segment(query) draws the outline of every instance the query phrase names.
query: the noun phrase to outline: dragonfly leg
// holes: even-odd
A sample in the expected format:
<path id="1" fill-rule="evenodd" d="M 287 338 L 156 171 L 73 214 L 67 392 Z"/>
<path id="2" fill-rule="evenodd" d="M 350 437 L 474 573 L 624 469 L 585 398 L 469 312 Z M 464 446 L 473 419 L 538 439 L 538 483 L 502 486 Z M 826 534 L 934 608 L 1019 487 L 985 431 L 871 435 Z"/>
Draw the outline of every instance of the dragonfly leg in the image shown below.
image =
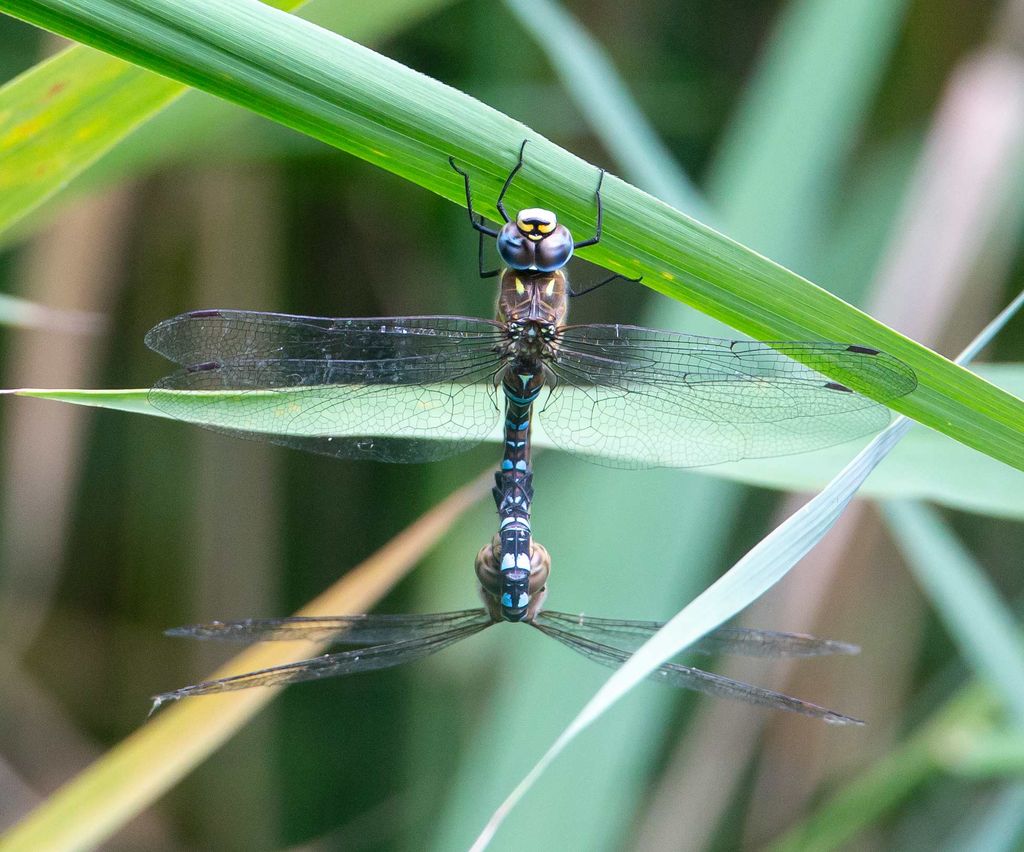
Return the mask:
<path id="1" fill-rule="evenodd" d="M 606 170 L 602 169 L 600 171 L 598 184 L 595 193 L 595 198 L 597 211 L 596 222 L 596 227 L 594 236 L 586 240 L 575 242 L 573 246 L 574 250 L 598 244 L 602 236 L 603 218 L 603 209 L 601 192 Z"/>
<path id="2" fill-rule="evenodd" d="M 488 227 L 483 224 L 483 216 L 480 214 L 480 222 L 475 219 L 476 214 L 473 208 L 471 193 L 470 180 L 468 173 L 457 165 L 453 156 L 449 156 L 449 162 L 454 171 L 462 176 L 464 183 L 467 211 L 471 225 L 476 230 L 493 238 L 497 238 L 497 231 Z"/>
<path id="3" fill-rule="evenodd" d="M 481 279 L 494 277 L 501 272 L 501 267 L 490 270 L 484 270 L 484 232 L 482 231 L 477 235 L 479 236 L 478 259 L 479 275 Z"/>
<path id="4" fill-rule="evenodd" d="M 524 139 L 520 148 L 518 160 L 506 179 L 501 191 L 496 202 L 496 206 L 506 223 L 511 221 L 504 207 L 504 198 L 515 176 L 522 168 L 524 161 L 524 151 L 528 140 Z"/>
<path id="5" fill-rule="evenodd" d="M 570 287 L 568 291 L 568 297 L 573 298 L 585 295 L 592 292 L 617 279 L 633 283 L 639 283 L 644 279 L 642 275 L 636 278 L 628 278 L 620 274 L 615 274 L 596 284 L 579 291 L 575 291 Z"/>

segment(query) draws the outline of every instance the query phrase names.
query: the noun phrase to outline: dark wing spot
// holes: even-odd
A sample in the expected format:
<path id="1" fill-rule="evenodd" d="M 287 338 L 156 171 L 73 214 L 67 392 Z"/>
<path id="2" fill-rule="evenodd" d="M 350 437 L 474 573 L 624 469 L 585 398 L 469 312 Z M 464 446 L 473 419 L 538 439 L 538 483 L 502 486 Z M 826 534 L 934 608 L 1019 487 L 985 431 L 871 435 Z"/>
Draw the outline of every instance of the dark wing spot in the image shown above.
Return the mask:
<path id="1" fill-rule="evenodd" d="M 220 368 L 222 366 L 220 362 L 212 361 L 186 367 L 186 371 L 191 373 L 215 370 Z"/>
<path id="2" fill-rule="evenodd" d="M 849 393 L 854 393 L 851 389 L 839 383 L 835 382 L 828 382 L 824 385 L 827 389 Z"/>
<path id="3" fill-rule="evenodd" d="M 851 345 L 847 347 L 847 351 L 859 354 L 872 355 L 872 356 L 881 354 L 879 350 L 868 347 L 856 345 Z"/>
<path id="4" fill-rule="evenodd" d="M 216 309 L 206 309 L 204 310 L 191 311 L 186 314 L 190 318 L 200 318 L 221 317 L 222 315 L 221 311 Z"/>

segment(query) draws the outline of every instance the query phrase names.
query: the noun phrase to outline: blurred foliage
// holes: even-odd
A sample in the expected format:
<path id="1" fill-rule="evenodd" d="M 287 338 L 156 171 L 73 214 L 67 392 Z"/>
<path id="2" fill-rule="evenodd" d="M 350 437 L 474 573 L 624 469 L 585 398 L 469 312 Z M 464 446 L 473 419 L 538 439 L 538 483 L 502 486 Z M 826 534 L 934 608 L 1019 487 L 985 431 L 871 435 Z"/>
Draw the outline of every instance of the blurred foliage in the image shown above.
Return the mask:
<path id="1" fill-rule="evenodd" d="M 0 713 L 19 722 L 0 731 L 0 827 L 142 724 L 150 695 L 197 679 L 228 651 L 189 647 L 161 637 L 162 628 L 190 621 L 290 613 L 494 459 L 489 447 L 440 465 L 405 467 L 332 462 L 213 436 L 176 424 L 114 412 L 77 413 L 64 433 L 47 403 L 17 400 L 0 405 L 4 444 L 0 563 L 0 642 L 4 647 Z M 493 310 L 493 286 L 475 278 L 476 244 L 460 209 L 388 173 L 251 116 L 207 129 L 215 105 L 170 146 L 173 108 L 83 175 L 75 192 L 58 198 L 29 220 L 0 258 L 0 290 L 54 307 L 109 311 L 110 326 L 98 347 L 59 350 L 54 332 L 3 331 L 4 385 L 84 386 L 75 369 L 88 365 L 88 387 L 145 387 L 166 369 L 140 342 L 148 326 L 183 309 L 216 306 L 356 316 L 444 312 L 486 316 Z M 297 687 L 113 841 L 112 848 L 463 848 L 510 787 L 603 679 L 605 673 L 523 631 L 501 628 L 413 668 Z M 802 190 L 817 219 L 802 244 L 777 245 L 763 205 L 721 171 L 756 145 L 756 126 L 736 153 L 734 117 L 748 103 L 781 20 L 828 3 L 599 2 L 565 4 L 604 47 L 642 110 L 681 165 L 740 238 L 859 304 L 891 233 L 927 129 L 953 71 L 991 38 L 1001 7 L 967 0 L 917 0 L 885 30 L 892 46 L 866 45 L 864 100 L 826 151 L 832 158 Z M 721 484 L 689 492 L 692 474 L 580 470 L 580 463 L 548 453 L 537 460 L 536 534 L 556 555 L 551 598 L 558 608 L 642 619 L 670 615 L 771 527 L 772 495 Z M 989 786 L 975 781 L 923 784 L 874 811 L 892 780 L 867 785 L 875 757 L 890 754 L 897 777 L 909 778 L 917 742 L 956 715 L 948 701 L 969 678 L 939 617 L 928 615 L 900 639 L 911 658 L 904 681 L 872 682 L 861 706 L 894 703 L 887 721 L 858 734 L 831 730 L 811 762 L 818 799 L 854 778 L 875 848 L 895 848 L 927 816 L 973 815 L 979 838 L 1003 816 L 1009 783 L 986 821 Z M 542 839 L 553 848 L 630 848 L 644 821 L 649 794 L 692 715 L 694 700 L 652 687 L 640 690 L 565 757 L 498 838 L 497 849 Z M 497 4 L 461 2 L 410 20 L 373 45 L 388 56 L 479 97 L 589 160 L 616 167 L 549 66 L 509 13 Z M 422 611 L 473 606 L 472 555 L 493 533 L 493 509 L 481 503 L 416 574 L 382 604 L 383 611 Z M 62 289 L 60 276 L 40 287 L 38 254 L 72 242 L 74 213 L 104 193 L 120 194 L 127 212 L 103 233 L 119 251 L 102 268 L 102 297 Z M 1022 527 L 1007 520 L 950 512 L 945 519 L 1006 599 L 1020 599 Z M 964 340 L 1024 281 L 1018 226 L 996 280 L 978 278 L 975 300 L 950 320 L 949 339 Z M 663 300 L 629 285 L 606 288 L 573 307 L 579 320 L 649 321 Z M 0 17 L 0 71 L 7 80 L 53 47 L 37 30 Z M 737 785 L 707 847 L 734 848 L 749 831 L 758 787 Z M 828 704 L 833 684 L 862 662 L 814 664 L 810 698 Z M 879 631 L 900 634 L 900 626 L 841 620 L 841 599 L 832 615 L 871 658 Z M 1020 320 L 996 345 L 1000 360 L 1024 361 Z M 789 94 L 794 111 L 820 81 L 806 71 Z M 780 810 L 793 828 L 814 810 L 812 800 Z M 928 760 L 923 778 L 945 771 L 941 761 Z M 695 331 L 691 318 L 662 322 Z M 993 725 L 991 703 L 975 717 Z"/>

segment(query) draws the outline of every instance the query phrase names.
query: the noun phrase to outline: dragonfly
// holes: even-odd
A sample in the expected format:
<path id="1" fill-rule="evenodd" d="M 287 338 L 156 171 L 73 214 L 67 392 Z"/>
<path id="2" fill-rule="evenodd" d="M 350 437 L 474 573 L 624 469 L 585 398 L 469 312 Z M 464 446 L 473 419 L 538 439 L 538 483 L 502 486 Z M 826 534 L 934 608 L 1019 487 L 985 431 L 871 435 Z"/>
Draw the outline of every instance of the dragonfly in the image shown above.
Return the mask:
<path id="1" fill-rule="evenodd" d="M 497 535 L 477 556 L 477 574 L 486 607 L 449 612 L 422 614 L 368 614 L 341 616 L 258 619 L 190 625 L 166 631 L 171 636 L 244 643 L 307 640 L 351 648 L 304 660 L 196 684 L 154 696 L 152 712 L 170 701 L 257 687 L 283 686 L 296 683 L 388 668 L 424 658 L 506 620 L 498 597 L 492 590 L 492 578 L 500 572 L 501 538 Z M 520 620 L 589 659 L 616 668 L 662 626 L 662 622 L 602 618 L 547 610 L 542 608 L 551 559 L 543 545 L 533 541 L 530 555 L 536 572 L 546 583 L 535 597 L 528 617 Z M 777 691 L 739 681 L 687 665 L 670 662 L 660 665 L 648 678 L 677 687 L 753 705 L 798 713 L 834 725 L 864 725 L 859 719 Z M 857 645 L 800 634 L 724 626 L 710 633 L 689 650 L 708 655 L 723 653 L 765 658 L 797 658 L 859 653 Z"/>
<path id="2" fill-rule="evenodd" d="M 191 311 L 159 323 L 145 335 L 147 345 L 183 368 L 155 384 L 148 402 L 166 414 L 220 432 L 337 457 L 396 462 L 441 460 L 494 434 L 502 417 L 503 456 L 493 491 L 499 514 L 502 558 L 497 585 L 503 621 L 525 620 L 541 583 L 532 571 L 530 515 L 533 496 L 531 437 L 535 416 L 552 443 L 569 452 L 614 468 L 689 467 L 803 452 L 840 443 L 880 430 L 890 419 L 887 403 L 915 390 L 916 374 L 899 359 L 867 346 L 830 342 L 763 342 L 711 338 L 622 324 L 568 324 L 570 288 L 566 265 L 576 251 L 597 244 L 603 235 L 602 169 L 595 190 L 595 234 L 578 242 L 550 209 L 527 208 L 510 217 L 503 200 L 524 162 L 525 141 L 495 203 L 504 223 L 493 229 L 474 208 L 469 174 L 450 157 L 450 165 L 463 179 L 469 221 L 480 237 L 480 276 L 501 275 L 495 319 L 445 315 L 360 318 L 328 318 L 221 309 Z M 484 270 L 483 239 L 493 238 L 504 267 Z M 871 384 L 882 403 L 865 398 L 828 375 Z"/>

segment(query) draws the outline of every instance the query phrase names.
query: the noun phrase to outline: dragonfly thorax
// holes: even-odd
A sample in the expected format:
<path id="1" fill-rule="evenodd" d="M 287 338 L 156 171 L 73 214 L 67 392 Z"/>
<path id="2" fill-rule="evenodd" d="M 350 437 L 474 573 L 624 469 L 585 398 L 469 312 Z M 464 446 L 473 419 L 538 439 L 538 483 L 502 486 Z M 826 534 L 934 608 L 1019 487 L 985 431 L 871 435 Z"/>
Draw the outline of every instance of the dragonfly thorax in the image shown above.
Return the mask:
<path id="1" fill-rule="evenodd" d="M 515 220 L 504 225 L 497 234 L 497 249 L 501 258 L 510 268 L 522 271 L 552 272 L 564 266 L 572 256 L 574 246 L 571 234 L 565 226 L 559 225 L 554 212 L 538 208 L 528 208 L 519 212 Z"/>
<path id="2" fill-rule="evenodd" d="M 528 272 L 509 268 L 502 275 L 497 308 L 497 320 L 506 324 L 510 339 L 537 340 L 548 343 L 555 342 L 558 327 L 565 323 L 568 311 L 568 283 L 563 269 L 546 273 Z"/>

